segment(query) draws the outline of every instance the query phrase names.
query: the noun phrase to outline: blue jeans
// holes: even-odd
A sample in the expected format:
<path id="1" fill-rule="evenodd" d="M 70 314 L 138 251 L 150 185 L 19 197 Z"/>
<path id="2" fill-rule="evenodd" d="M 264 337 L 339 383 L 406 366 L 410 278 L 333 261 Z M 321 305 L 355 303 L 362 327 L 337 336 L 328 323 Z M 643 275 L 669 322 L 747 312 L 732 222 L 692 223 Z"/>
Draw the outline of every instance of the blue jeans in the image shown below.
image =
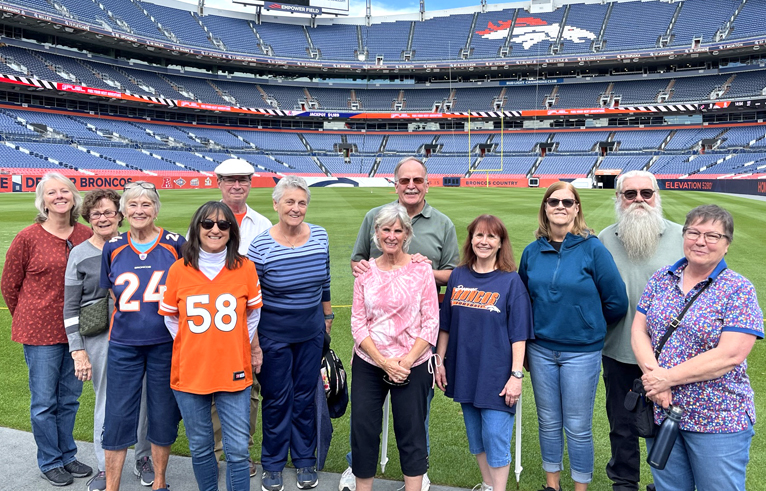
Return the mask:
<path id="1" fill-rule="evenodd" d="M 29 370 L 29 386 L 31 397 L 31 423 L 33 435 L 37 446 L 37 459 L 39 468 L 43 473 L 55 468 L 64 466 L 75 460 L 77 449 L 73 436 L 73 430 L 83 384 L 74 375 L 74 362 L 69 352 L 67 343 L 51 345 L 23 345 L 25 360 Z"/>
<path id="2" fill-rule="evenodd" d="M 495 468 L 508 466 L 511 462 L 511 440 L 515 415 L 508 412 L 497 410 L 476 408 L 472 404 L 461 403 L 469 446 L 469 450 L 472 455 L 485 453 L 488 465 Z"/>
<path id="3" fill-rule="evenodd" d="M 232 491 L 250 491 L 249 461 L 250 400 L 251 386 L 245 389 L 237 392 L 218 392 L 211 394 L 200 395 L 179 391 L 173 391 L 184 421 L 191 454 L 194 473 L 200 491 L 218 491 L 218 468 L 214 450 L 215 445 L 211 411 L 212 402 L 214 399 L 222 428 L 222 441 L 227 462 L 226 471 L 227 490 Z"/>
<path id="4" fill-rule="evenodd" d="M 694 491 L 696 486 L 697 491 L 745 491 L 746 470 L 749 460 L 749 451 L 754 432 L 751 424 L 747 429 L 736 433 L 701 433 L 681 431 L 670 454 L 665 470 L 651 469 L 657 491 Z M 647 449 L 651 450 L 655 439 L 646 439 Z"/>
<path id="5" fill-rule="evenodd" d="M 539 428 L 539 438 L 543 463 L 543 469 L 547 472 L 558 472 L 563 470 L 563 440 L 562 429 L 566 433 L 571 475 L 575 482 L 588 483 L 592 480 L 594 464 L 594 448 L 592 432 L 592 422 L 595 396 L 600 374 L 601 360 L 601 352 L 565 352 L 553 351 L 533 343 L 527 343 L 527 354 L 538 416 Z"/>

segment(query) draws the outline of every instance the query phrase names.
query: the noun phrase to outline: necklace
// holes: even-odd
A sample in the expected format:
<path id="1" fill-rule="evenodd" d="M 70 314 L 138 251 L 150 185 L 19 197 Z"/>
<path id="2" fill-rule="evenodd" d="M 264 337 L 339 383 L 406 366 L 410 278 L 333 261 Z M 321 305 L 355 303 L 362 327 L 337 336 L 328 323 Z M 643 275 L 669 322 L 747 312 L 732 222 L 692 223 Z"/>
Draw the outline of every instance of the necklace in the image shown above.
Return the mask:
<path id="1" fill-rule="evenodd" d="M 296 244 L 289 240 L 280 228 L 280 230 L 279 231 L 284 240 L 290 244 L 290 248 L 294 250 L 296 246 Z M 302 232 L 298 232 L 300 233 L 297 236 L 297 240 L 295 241 L 299 241 L 301 236 L 302 236 Z"/>

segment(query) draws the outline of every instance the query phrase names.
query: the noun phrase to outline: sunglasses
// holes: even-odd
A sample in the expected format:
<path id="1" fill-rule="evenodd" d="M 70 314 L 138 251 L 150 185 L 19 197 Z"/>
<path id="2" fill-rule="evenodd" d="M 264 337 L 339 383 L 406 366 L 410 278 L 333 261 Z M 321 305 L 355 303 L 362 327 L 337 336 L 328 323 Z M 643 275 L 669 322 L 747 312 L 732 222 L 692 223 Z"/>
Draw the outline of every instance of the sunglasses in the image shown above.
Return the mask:
<path id="1" fill-rule="evenodd" d="M 407 386 L 410 382 L 409 378 L 406 379 L 401 382 L 394 382 L 396 381 L 391 380 L 387 373 L 383 377 L 383 381 L 387 384 L 394 387 L 402 387 Z"/>
<path id="2" fill-rule="evenodd" d="M 647 200 L 651 199 L 655 192 L 653 189 L 642 189 L 640 190 L 628 190 L 621 193 L 625 199 L 630 200 L 635 200 L 639 193 L 643 199 Z"/>
<path id="3" fill-rule="evenodd" d="M 417 185 L 421 185 L 425 182 L 425 178 L 421 177 L 408 178 L 404 177 L 398 179 L 398 183 L 403 186 L 405 186 L 409 185 L 410 181 Z"/>
<path id="4" fill-rule="evenodd" d="M 220 220 L 216 221 L 209 219 L 205 219 L 200 222 L 200 226 L 206 230 L 211 230 L 217 224 L 219 231 L 224 231 L 228 230 L 232 225 L 230 221 L 224 220 Z"/>
<path id="5" fill-rule="evenodd" d="M 153 184 L 149 182 L 143 181 L 135 181 L 137 182 L 132 182 L 127 184 L 124 186 L 124 190 L 126 190 L 137 187 L 140 187 L 144 189 L 152 190 L 156 192 L 156 186 Z"/>
<path id="6" fill-rule="evenodd" d="M 549 206 L 555 208 L 559 206 L 560 203 L 565 208 L 570 208 L 577 202 L 573 199 L 565 199 L 549 198 L 545 201 Z"/>

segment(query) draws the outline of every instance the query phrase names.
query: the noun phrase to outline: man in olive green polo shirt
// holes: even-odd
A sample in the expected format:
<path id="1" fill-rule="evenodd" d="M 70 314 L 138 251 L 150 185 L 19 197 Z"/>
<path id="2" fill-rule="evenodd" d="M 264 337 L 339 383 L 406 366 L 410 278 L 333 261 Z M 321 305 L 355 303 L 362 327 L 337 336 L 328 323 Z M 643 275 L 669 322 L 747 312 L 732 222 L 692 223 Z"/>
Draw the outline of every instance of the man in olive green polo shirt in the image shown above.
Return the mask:
<path id="1" fill-rule="evenodd" d="M 445 286 L 452 270 L 456 267 L 459 261 L 459 249 L 454 225 L 448 217 L 429 205 L 425 200 L 428 189 L 427 171 L 425 165 L 414 157 L 407 157 L 398 163 L 394 171 L 396 191 L 398 195 L 398 203 L 404 206 L 412 220 L 413 236 L 408 252 L 412 254 L 420 254 L 428 258 L 431 262 L 437 286 Z M 363 221 L 351 256 L 351 268 L 355 275 L 368 269 L 367 259 L 381 256 L 382 252 L 375 247 L 372 240 L 375 217 L 382 206 L 369 210 Z"/>
<path id="2" fill-rule="evenodd" d="M 404 206 L 412 220 L 413 234 L 408 253 L 424 255 L 431 263 L 437 287 L 445 286 L 452 271 L 459 262 L 459 251 L 454 224 L 448 217 L 429 205 L 425 200 L 428 189 L 427 170 L 425 165 L 415 157 L 406 157 L 398 163 L 394 170 L 395 188 L 398 195 L 398 203 Z M 375 217 L 382 206 L 369 211 L 362 222 L 351 258 L 351 267 L 355 277 L 369 268 L 368 262 L 370 258 L 382 256 L 382 252 L 374 246 L 372 239 Z M 352 472 L 350 451 L 347 457 L 349 466 L 342 475 L 339 486 L 339 491 L 355 491 L 355 480 Z M 422 491 L 427 491 L 431 484 L 426 473 L 423 477 Z M 425 421 L 427 440 L 429 418 Z M 430 402 L 433 395 L 433 390 L 428 399 L 430 413 Z M 430 443 L 428 449 L 430 455 Z"/>

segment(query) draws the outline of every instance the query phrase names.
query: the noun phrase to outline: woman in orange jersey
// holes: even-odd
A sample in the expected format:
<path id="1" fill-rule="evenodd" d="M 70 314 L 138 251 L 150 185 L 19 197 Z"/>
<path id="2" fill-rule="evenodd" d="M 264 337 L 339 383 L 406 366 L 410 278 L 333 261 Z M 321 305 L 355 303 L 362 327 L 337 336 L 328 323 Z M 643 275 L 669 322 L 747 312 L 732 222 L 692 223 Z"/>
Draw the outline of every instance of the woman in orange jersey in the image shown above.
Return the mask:
<path id="1" fill-rule="evenodd" d="M 235 217 L 227 205 L 211 200 L 198 209 L 191 221 L 188 240 L 183 250 L 183 256 L 169 270 L 160 311 L 174 340 L 171 373 L 171 385 L 184 420 L 196 479 L 200 491 L 216 491 L 218 487 L 218 467 L 214 452 L 214 440 L 210 405 L 214 400 L 220 417 L 227 463 L 226 480 L 229 491 L 250 490 L 250 478 L 248 457 L 250 396 L 253 372 L 258 373 L 262 362 L 256 331 L 262 306 L 260 286 L 254 264 L 239 254 L 239 231 Z"/>

